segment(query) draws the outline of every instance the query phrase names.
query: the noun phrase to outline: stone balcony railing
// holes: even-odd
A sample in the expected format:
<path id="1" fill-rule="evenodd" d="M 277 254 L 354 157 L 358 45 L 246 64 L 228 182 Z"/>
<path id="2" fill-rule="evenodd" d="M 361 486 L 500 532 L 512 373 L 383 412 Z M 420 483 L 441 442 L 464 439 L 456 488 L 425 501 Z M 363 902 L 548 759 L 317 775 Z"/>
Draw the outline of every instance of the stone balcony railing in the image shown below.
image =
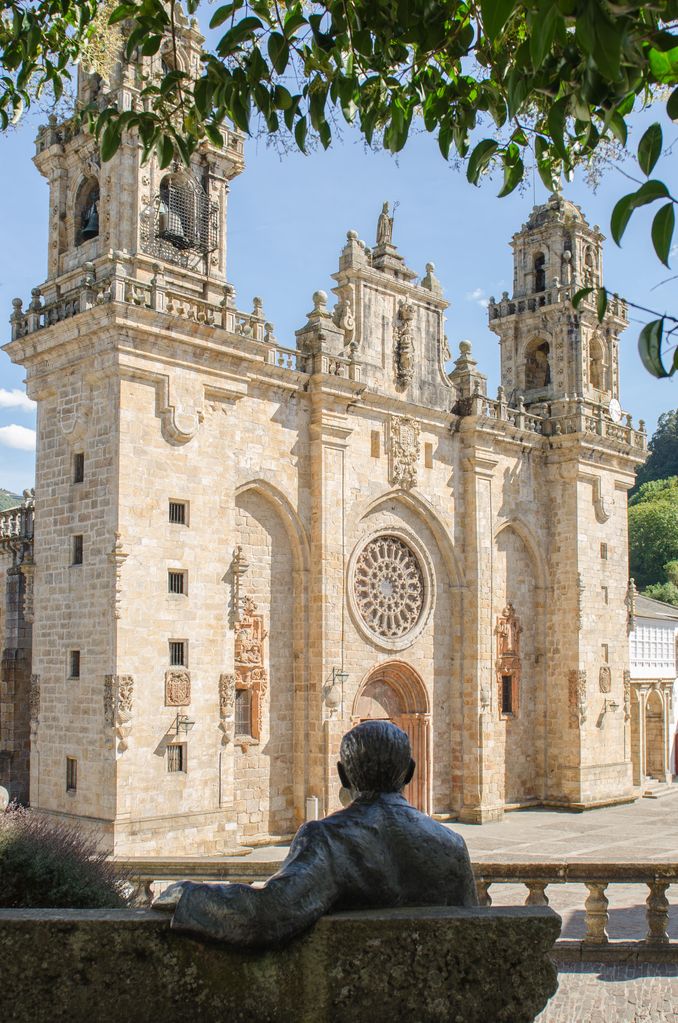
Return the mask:
<path id="1" fill-rule="evenodd" d="M 526 312 L 533 312 L 550 305 L 568 303 L 576 292 L 587 285 L 577 283 L 565 285 L 555 285 L 533 295 L 510 299 L 507 292 L 503 293 L 501 300 L 497 302 L 491 296 L 488 307 L 489 321 Z M 626 320 L 628 308 L 626 301 L 614 293 L 608 297 L 608 312 L 613 316 Z M 596 311 L 596 295 L 595 290 L 589 295 L 584 297 L 578 308 L 585 308 Z"/>
<path id="2" fill-rule="evenodd" d="M 85 263 L 83 280 L 65 295 L 46 303 L 42 303 L 40 289 L 33 289 L 31 303 L 26 311 L 20 298 L 13 299 L 12 340 L 24 337 L 97 306 L 113 302 L 119 302 L 156 311 L 180 318 L 188 322 L 220 328 L 230 336 L 241 337 L 261 344 L 262 361 L 278 368 L 304 373 L 320 372 L 354 381 L 361 379 L 358 363 L 348 358 L 321 352 L 313 356 L 280 346 L 275 337 L 273 325 L 264 318 L 262 300 L 255 297 L 251 313 L 236 309 L 233 286 L 224 285 L 224 297 L 218 305 L 166 286 L 161 268 L 156 264 L 154 277 L 148 283 L 116 271 L 101 279 L 97 279 L 93 263 Z"/>
<path id="3" fill-rule="evenodd" d="M 613 956 L 618 953 L 649 959 L 664 958 L 678 961 L 678 943 L 670 941 L 668 934 L 669 905 L 666 892 L 671 884 L 678 884 L 678 863 L 586 863 L 573 861 L 515 863 L 473 862 L 480 906 L 492 906 L 494 901 L 501 906 L 501 885 L 524 885 L 526 890 L 524 904 L 528 906 L 549 906 L 548 886 L 584 885 L 589 893 L 582 906 L 586 933 L 581 940 L 560 940 L 557 945 L 558 954 L 568 958 Z M 141 858 L 119 862 L 121 872 L 130 879 L 134 889 L 134 901 L 137 906 L 148 906 L 156 893 L 172 881 L 188 878 L 208 882 L 263 882 L 279 867 L 278 863 L 229 859 L 165 860 Z M 638 885 L 646 907 L 646 933 L 630 941 L 611 941 L 608 935 L 608 887 L 618 884 Z"/>
<path id="4" fill-rule="evenodd" d="M 29 560 L 32 554 L 32 550 L 34 530 L 34 490 L 26 490 L 20 505 L 0 512 L 0 552 L 8 552 L 21 562 Z"/>

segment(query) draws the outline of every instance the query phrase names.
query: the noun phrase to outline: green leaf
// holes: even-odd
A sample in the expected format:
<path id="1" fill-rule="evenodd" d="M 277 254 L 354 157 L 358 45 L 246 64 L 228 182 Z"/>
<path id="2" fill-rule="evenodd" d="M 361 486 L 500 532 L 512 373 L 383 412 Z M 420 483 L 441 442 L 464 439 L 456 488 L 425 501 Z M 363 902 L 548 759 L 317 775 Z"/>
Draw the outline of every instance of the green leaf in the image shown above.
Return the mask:
<path id="1" fill-rule="evenodd" d="M 651 235 L 654 248 L 658 257 L 664 265 L 669 266 L 669 257 L 675 224 L 675 214 L 673 202 L 669 202 L 658 211 L 654 218 L 651 230 Z"/>
<path id="2" fill-rule="evenodd" d="M 655 179 L 651 179 L 643 184 L 634 195 L 634 208 L 651 203 L 659 198 L 669 197 L 669 193 L 665 184 L 661 181 Z"/>
<path id="3" fill-rule="evenodd" d="M 281 33 L 275 32 L 269 36 L 268 43 L 268 53 L 272 64 L 277 73 L 281 74 L 285 71 L 289 58 L 289 43 Z"/>
<path id="4" fill-rule="evenodd" d="M 597 315 L 599 322 L 602 322 L 607 309 L 608 300 L 606 288 L 599 286 L 598 290 L 596 303 Z"/>
<path id="5" fill-rule="evenodd" d="M 305 114 L 296 123 L 294 131 L 295 139 L 298 147 L 302 152 L 306 153 L 306 148 L 305 148 L 307 132 L 307 120 Z"/>
<path id="6" fill-rule="evenodd" d="M 161 135 L 156 142 L 156 149 L 158 156 L 160 169 L 166 168 L 171 162 L 174 156 L 174 144 L 172 139 L 166 135 Z"/>
<path id="7" fill-rule="evenodd" d="M 649 373 L 658 378 L 664 378 L 670 375 L 663 366 L 661 355 L 661 347 L 663 334 L 664 318 L 647 323 L 643 328 L 640 334 L 638 343 L 639 353 L 644 366 Z"/>
<path id="8" fill-rule="evenodd" d="M 617 110 L 610 112 L 606 120 L 606 125 L 613 133 L 622 146 L 626 146 L 628 132 L 625 120 Z"/>
<path id="9" fill-rule="evenodd" d="M 595 290 L 591 287 L 587 287 L 579 290 L 573 295 L 571 301 L 574 308 L 577 309 L 583 300 Z"/>
<path id="10" fill-rule="evenodd" d="M 662 131 L 661 126 L 657 123 L 653 123 L 646 131 L 640 141 L 638 148 L 638 162 L 645 175 L 649 176 L 657 161 L 661 153 L 663 140 Z"/>
<path id="11" fill-rule="evenodd" d="M 210 141 L 214 145 L 219 148 L 223 148 L 223 136 L 216 126 L 212 124 L 205 124 L 205 132 Z"/>
<path id="12" fill-rule="evenodd" d="M 650 49 L 648 57 L 651 71 L 658 82 L 664 83 L 672 85 L 675 81 L 675 77 L 678 72 L 678 47 L 674 47 L 673 49 L 663 52 L 654 48 Z"/>
<path id="13" fill-rule="evenodd" d="M 675 121 L 678 121 L 678 86 L 672 93 L 667 103 L 667 113 L 670 118 Z"/>
<path id="14" fill-rule="evenodd" d="M 477 184 L 481 173 L 488 164 L 498 149 L 498 142 L 489 139 L 485 139 L 476 145 L 469 159 L 467 169 L 467 178 L 469 182 Z"/>
<path id="15" fill-rule="evenodd" d="M 230 3 L 217 9 L 210 21 L 209 28 L 216 28 L 220 26 L 232 16 L 236 11 L 242 8 L 243 4 L 243 0 L 235 0 L 235 2 Z"/>
<path id="16" fill-rule="evenodd" d="M 103 162 L 108 162 L 120 146 L 120 133 L 118 125 L 114 123 L 107 123 L 103 130 L 101 137 L 100 152 L 101 158 Z"/>
<path id="17" fill-rule="evenodd" d="M 561 15 L 556 6 L 552 5 L 541 9 L 537 14 L 532 24 L 529 37 L 530 53 L 533 67 L 536 71 L 541 65 L 552 46 L 558 26 L 562 19 Z"/>
<path id="18" fill-rule="evenodd" d="M 504 197 L 509 194 L 515 189 L 522 179 L 524 174 L 524 167 L 522 159 L 517 159 L 514 163 L 505 165 L 504 172 L 504 181 L 503 186 L 497 197 Z"/>
<path id="19" fill-rule="evenodd" d="M 506 23 L 515 6 L 513 0 L 481 0 L 480 5 L 481 9 L 483 26 L 485 33 L 490 40 L 494 41 Z"/>

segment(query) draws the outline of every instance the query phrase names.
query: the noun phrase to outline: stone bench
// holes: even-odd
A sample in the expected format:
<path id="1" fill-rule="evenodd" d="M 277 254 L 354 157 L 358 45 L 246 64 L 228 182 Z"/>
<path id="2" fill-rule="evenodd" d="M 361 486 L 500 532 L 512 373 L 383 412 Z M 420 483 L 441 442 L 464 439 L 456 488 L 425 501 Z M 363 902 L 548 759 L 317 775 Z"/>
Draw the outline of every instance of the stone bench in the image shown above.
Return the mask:
<path id="1" fill-rule="evenodd" d="M 280 950 L 247 954 L 190 939 L 170 931 L 168 916 L 146 909 L 116 910 L 0 910 L 1 1016 L 10 1023 L 148 1023 L 400 1023 L 530 1023 L 557 989 L 557 975 L 550 954 L 560 931 L 560 917 L 549 908 L 533 907 L 463 909 L 428 907 L 335 914 L 321 919 L 310 932 Z"/>

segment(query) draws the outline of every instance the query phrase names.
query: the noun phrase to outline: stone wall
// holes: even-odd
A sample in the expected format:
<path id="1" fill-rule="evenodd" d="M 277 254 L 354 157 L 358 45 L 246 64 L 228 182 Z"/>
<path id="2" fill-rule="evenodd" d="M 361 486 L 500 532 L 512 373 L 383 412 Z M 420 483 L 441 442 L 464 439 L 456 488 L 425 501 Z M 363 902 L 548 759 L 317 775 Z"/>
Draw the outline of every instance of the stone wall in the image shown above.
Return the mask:
<path id="1" fill-rule="evenodd" d="M 3 998 L 15 1023 L 90 1023 L 94 1004 L 98 1023 L 123 1019 L 131 1023 L 154 1019 L 182 1023 L 190 1013 L 207 1023 L 231 1019 L 252 1023 L 390 1023 L 393 1019 L 432 1023 L 463 1019 L 464 1023 L 531 1023 L 557 989 L 556 969 L 549 955 L 560 930 L 560 918 L 548 908 L 521 907 L 500 909 L 423 908 L 346 913 L 322 918 L 307 935 L 278 951 L 250 954 L 197 942 L 170 931 L 168 918 L 148 910 L 0 910 L 0 957 L 3 963 Z"/>

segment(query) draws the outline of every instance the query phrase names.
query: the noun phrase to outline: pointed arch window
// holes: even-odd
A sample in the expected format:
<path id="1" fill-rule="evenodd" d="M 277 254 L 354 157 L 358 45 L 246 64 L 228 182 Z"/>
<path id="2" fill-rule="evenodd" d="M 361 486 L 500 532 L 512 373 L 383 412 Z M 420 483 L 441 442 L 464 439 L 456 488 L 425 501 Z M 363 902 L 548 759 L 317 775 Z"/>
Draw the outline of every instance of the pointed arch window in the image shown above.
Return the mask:
<path id="1" fill-rule="evenodd" d="M 591 387 L 601 391 L 606 389 L 605 384 L 605 353 L 604 346 L 600 338 L 593 337 L 590 343 L 589 350 L 589 380 Z"/>
<path id="2" fill-rule="evenodd" d="M 98 209 L 100 198 L 99 182 L 95 176 L 84 180 L 80 186 L 77 193 L 74 212 L 75 232 L 75 245 L 77 246 L 99 235 L 99 216 Z"/>

